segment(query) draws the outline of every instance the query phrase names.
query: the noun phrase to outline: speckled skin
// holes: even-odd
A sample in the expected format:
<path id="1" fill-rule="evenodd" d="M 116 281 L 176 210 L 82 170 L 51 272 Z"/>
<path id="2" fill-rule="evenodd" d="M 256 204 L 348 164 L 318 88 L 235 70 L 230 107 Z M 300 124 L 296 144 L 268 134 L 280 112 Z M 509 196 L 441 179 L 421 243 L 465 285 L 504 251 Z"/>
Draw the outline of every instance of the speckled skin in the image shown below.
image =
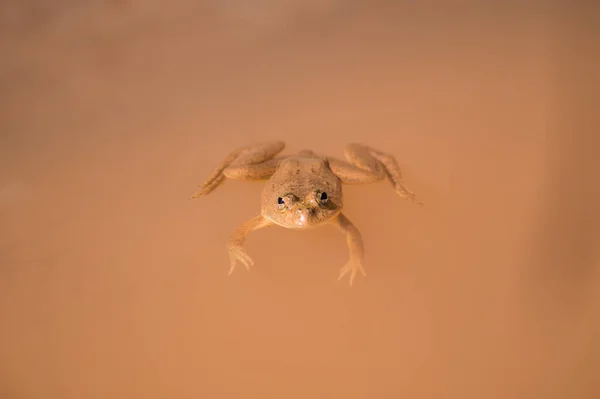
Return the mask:
<path id="1" fill-rule="evenodd" d="M 296 156 L 292 156 L 280 162 L 275 172 L 266 184 L 262 194 L 262 216 L 274 224 L 287 228 L 306 228 L 315 227 L 327 222 L 336 217 L 342 211 L 342 185 L 340 179 L 332 172 L 327 161 L 305 150 Z M 324 192 L 328 198 L 324 201 L 320 199 Z M 279 198 L 283 199 L 284 204 L 279 204 Z"/>
<path id="2" fill-rule="evenodd" d="M 262 206 L 261 214 L 252 218 L 237 228 L 229 239 L 228 246 L 231 263 L 229 274 L 233 272 L 238 261 L 248 269 L 255 263 L 243 248 L 243 244 L 250 231 L 273 225 L 278 225 L 286 228 L 303 229 L 315 227 L 325 224 L 335 224 L 346 236 L 350 252 L 350 259 L 340 272 L 339 280 L 348 273 L 351 286 L 358 271 L 366 275 L 363 266 L 364 252 L 361 234 L 342 212 L 343 205 L 342 184 L 362 184 L 376 182 L 388 178 L 398 195 L 404 198 L 414 199 L 414 194 L 404 186 L 399 167 L 395 159 L 391 156 L 361 144 L 349 144 L 345 150 L 346 162 L 332 158 L 323 158 L 309 150 L 304 150 L 294 155 L 277 157 L 286 145 L 279 140 L 241 148 L 234 150 L 201 186 L 199 191 L 192 198 L 209 194 L 221 184 L 225 178 L 241 180 L 268 180 L 262 194 L 261 202 Z"/>

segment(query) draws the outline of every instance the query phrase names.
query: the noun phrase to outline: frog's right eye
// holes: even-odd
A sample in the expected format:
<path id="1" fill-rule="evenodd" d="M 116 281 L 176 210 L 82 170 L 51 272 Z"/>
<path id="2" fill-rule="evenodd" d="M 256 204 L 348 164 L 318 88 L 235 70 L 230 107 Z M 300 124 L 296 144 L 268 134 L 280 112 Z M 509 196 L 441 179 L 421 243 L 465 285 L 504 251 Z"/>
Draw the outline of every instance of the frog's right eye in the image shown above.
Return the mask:
<path id="1" fill-rule="evenodd" d="M 278 205 L 279 209 L 283 209 L 285 206 L 285 201 L 282 197 L 278 197 L 277 200 Z"/>

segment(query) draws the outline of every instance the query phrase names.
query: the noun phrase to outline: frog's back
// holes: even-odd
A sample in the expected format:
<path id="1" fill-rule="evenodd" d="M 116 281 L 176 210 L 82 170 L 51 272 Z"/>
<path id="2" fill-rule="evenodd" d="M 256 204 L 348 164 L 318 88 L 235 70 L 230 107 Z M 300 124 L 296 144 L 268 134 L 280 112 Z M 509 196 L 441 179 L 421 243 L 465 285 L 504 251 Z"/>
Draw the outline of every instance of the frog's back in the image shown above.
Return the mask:
<path id="1" fill-rule="evenodd" d="M 296 187 L 301 186 L 305 186 L 312 189 L 311 186 L 320 185 L 325 182 L 333 184 L 337 183 L 339 179 L 330 169 L 327 160 L 317 155 L 309 150 L 304 150 L 295 155 L 290 156 L 280 163 L 274 175 L 270 179 L 272 183 L 283 186 L 291 184 Z"/>

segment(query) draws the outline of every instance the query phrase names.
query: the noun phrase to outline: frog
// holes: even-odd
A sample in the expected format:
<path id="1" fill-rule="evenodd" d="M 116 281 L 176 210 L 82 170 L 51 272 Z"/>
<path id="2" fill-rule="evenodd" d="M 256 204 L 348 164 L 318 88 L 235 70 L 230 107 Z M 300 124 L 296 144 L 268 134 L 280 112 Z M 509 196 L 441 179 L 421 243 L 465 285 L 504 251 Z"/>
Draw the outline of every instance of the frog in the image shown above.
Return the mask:
<path id="1" fill-rule="evenodd" d="M 399 197 L 415 201 L 415 194 L 406 187 L 397 161 L 393 156 L 361 143 L 348 143 L 344 151 L 345 161 L 338 158 L 319 155 L 311 150 L 305 149 L 290 155 L 281 155 L 286 145 L 283 141 L 274 140 L 240 147 L 232 151 L 199 187 L 198 191 L 189 198 L 193 199 L 210 194 L 227 180 L 267 181 L 261 195 L 261 211 L 237 227 L 226 242 L 230 263 L 228 275 L 232 274 L 238 264 L 242 264 L 248 271 L 256 264 L 243 247 L 250 232 L 271 226 L 278 226 L 289 229 L 305 230 L 327 225 L 335 225 L 345 236 L 349 252 L 349 259 L 339 272 L 338 281 L 347 275 L 351 288 L 358 273 L 365 276 L 363 239 L 359 230 L 343 212 L 343 185 L 365 184 L 388 180 Z"/>

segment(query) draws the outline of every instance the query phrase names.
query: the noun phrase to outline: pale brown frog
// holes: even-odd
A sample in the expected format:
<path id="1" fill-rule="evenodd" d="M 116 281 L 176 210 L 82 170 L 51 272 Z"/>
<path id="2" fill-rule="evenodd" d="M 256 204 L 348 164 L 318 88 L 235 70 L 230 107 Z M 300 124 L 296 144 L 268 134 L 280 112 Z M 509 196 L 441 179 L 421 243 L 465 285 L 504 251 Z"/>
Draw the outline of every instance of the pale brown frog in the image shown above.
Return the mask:
<path id="1" fill-rule="evenodd" d="M 386 178 L 391 182 L 397 194 L 404 198 L 414 199 L 414 193 L 407 189 L 403 182 L 398 164 L 392 156 L 361 144 L 349 144 L 345 150 L 345 156 L 348 162 L 328 157 L 321 157 L 309 150 L 304 150 L 294 155 L 284 156 L 276 156 L 285 148 L 285 144 L 279 140 L 245 147 L 233 151 L 201 186 L 199 190 L 192 198 L 208 194 L 218 187 L 226 178 L 241 180 L 268 180 L 262 194 L 262 212 L 237 228 L 228 241 L 228 249 L 231 262 L 229 275 L 235 268 L 238 261 L 248 269 L 255 263 L 242 247 L 247 236 L 251 231 L 272 225 L 278 225 L 286 228 L 303 229 L 320 226 L 328 223 L 336 225 L 346 236 L 350 252 L 350 260 L 340 271 L 339 280 L 348 273 L 351 286 L 358 271 L 366 275 L 363 267 L 364 251 L 360 232 L 341 211 L 343 207 L 342 194 L 342 184 L 360 184 L 377 182 Z"/>

